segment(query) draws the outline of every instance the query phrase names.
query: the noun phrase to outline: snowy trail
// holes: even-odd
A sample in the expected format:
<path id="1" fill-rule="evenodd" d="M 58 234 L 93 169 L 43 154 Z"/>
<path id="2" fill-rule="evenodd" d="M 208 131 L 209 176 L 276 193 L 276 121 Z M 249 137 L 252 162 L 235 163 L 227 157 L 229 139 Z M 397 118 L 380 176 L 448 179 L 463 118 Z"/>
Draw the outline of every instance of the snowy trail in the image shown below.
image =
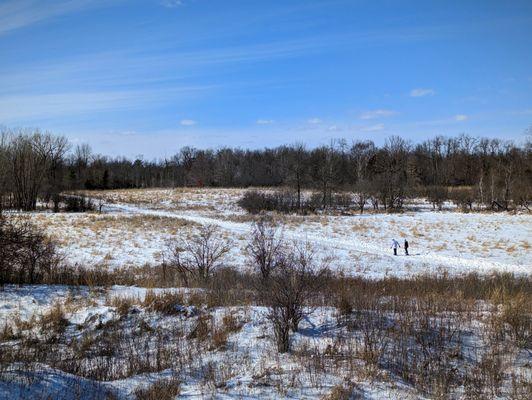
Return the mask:
<path id="1" fill-rule="evenodd" d="M 497 271 L 512 272 L 525 275 L 530 273 L 530 265 L 507 264 L 491 261 L 485 258 L 452 257 L 428 252 L 419 254 L 415 253 L 410 256 L 394 256 L 386 252 L 391 252 L 387 243 L 382 246 L 350 238 L 349 240 L 336 237 L 330 238 L 316 235 L 290 231 L 285 229 L 282 236 L 288 240 L 305 241 L 316 244 L 326 250 L 333 250 L 352 251 L 382 257 L 398 266 L 409 264 L 418 264 L 442 267 L 446 268 L 450 271 L 457 270 L 456 272 L 475 271 L 482 273 Z M 149 209 L 131 205 L 121 204 L 108 204 L 105 208 L 109 211 L 174 218 L 186 220 L 204 225 L 213 224 L 231 232 L 242 234 L 249 234 L 252 224 L 227 221 L 214 218 L 175 212 Z"/>

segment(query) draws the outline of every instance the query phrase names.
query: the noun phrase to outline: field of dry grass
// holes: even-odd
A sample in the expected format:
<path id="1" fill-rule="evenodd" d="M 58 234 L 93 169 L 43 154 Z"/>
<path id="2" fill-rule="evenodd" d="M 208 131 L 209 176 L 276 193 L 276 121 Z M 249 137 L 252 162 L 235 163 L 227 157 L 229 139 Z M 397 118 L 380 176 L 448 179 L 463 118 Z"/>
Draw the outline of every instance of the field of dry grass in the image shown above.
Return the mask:
<path id="1" fill-rule="evenodd" d="M 158 263 L 162 261 L 162 252 L 167 242 L 178 235 L 190 235 L 198 224 L 182 219 L 158 216 L 142 215 L 108 214 L 89 213 L 69 214 L 63 213 L 59 214 L 41 213 L 31 215 L 31 219 L 40 227 L 67 252 L 70 262 L 93 265 L 119 267 Z"/>
<path id="2" fill-rule="evenodd" d="M 492 269 L 525 272 L 530 269 L 532 228 L 531 216 L 524 214 L 492 213 L 463 213 L 456 211 L 435 212 L 421 207 L 418 200 L 414 206 L 422 211 L 407 211 L 397 214 L 374 213 L 345 215 L 285 215 L 272 213 L 271 217 L 282 229 L 287 240 L 313 241 L 324 256 L 335 256 L 334 267 L 348 274 L 383 276 L 390 274 L 406 275 L 447 269 L 454 273 L 473 271 L 488 272 Z M 41 213 L 33 214 L 32 218 L 58 240 L 76 262 L 117 266 L 160 262 L 166 242 L 178 234 L 186 234 L 199 224 L 219 224 L 222 234 L 234 241 L 232 264 L 245 267 L 244 259 L 246 243 L 252 224 L 258 218 L 244 212 L 237 204 L 245 189 L 180 188 L 174 189 L 119 190 L 82 192 L 88 196 L 105 199 L 104 214 L 59 214 Z M 399 240 L 408 239 L 411 257 L 391 257 L 390 242 L 392 238 Z"/>

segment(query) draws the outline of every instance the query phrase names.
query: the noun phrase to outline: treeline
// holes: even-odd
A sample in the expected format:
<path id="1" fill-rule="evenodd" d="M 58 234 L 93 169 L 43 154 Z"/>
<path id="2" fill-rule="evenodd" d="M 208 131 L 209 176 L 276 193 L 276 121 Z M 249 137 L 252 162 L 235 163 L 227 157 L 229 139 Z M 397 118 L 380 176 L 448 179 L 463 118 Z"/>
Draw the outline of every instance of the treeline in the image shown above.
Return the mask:
<path id="1" fill-rule="evenodd" d="M 397 136 L 389 137 L 383 146 L 377 146 L 371 141 L 358 141 L 351 143 L 339 139 L 329 145 L 310 149 L 301 144 L 254 150 L 224 148 L 215 150 L 184 147 L 171 158 L 152 161 L 139 159 L 115 158 L 94 154 L 86 144 L 73 147 L 65 138 L 36 130 L 3 130 L 0 136 L 0 206 L 29 210 L 35 210 L 38 198 L 57 209 L 61 198 L 60 194 L 66 190 L 197 186 L 218 187 L 242 187 L 257 186 L 290 188 L 294 197 L 294 209 L 301 209 L 303 201 L 302 191 L 309 188 L 315 192 L 313 202 L 324 208 L 333 206 L 339 193 L 354 192 L 355 202 L 362 210 L 367 203 L 375 208 L 394 209 L 401 208 L 405 199 L 417 196 L 427 197 L 437 208 L 446 200 L 453 200 L 464 208 L 472 209 L 474 205 L 501 210 L 517 207 L 529 208 L 529 203 L 532 199 L 532 145 L 530 141 L 523 145 L 497 139 L 476 138 L 465 135 L 457 137 L 436 137 L 418 144 L 413 144 Z"/>

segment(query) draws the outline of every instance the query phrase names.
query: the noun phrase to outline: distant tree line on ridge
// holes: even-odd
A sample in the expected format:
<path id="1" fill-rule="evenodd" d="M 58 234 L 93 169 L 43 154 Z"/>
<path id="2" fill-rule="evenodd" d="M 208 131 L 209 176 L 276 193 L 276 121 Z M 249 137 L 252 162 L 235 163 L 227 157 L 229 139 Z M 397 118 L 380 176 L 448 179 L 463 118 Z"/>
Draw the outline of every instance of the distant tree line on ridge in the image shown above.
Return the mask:
<path id="1" fill-rule="evenodd" d="M 93 153 L 87 144 L 72 146 L 65 137 L 28 129 L 11 130 L 3 129 L 0 133 L 0 208 L 14 208 L 24 210 L 35 210 L 38 200 L 51 205 L 57 212 L 63 191 L 83 189 L 111 189 L 165 187 L 265 187 L 282 188 L 289 191 L 290 196 L 279 199 L 289 211 L 302 210 L 311 201 L 303 196 L 302 192 L 309 189 L 313 191 L 312 208 L 327 208 L 348 202 L 363 211 L 368 204 L 377 209 L 393 210 L 401 208 L 405 199 L 419 196 L 428 198 L 439 209 L 446 200 L 452 200 L 466 209 L 473 209 L 473 204 L 496 210 L 507 210 L 513 207 L 529 208 L 532 197 L 532 141 L 519 145 L 509 141 L 466 136 L 448 137 L 438 136 L 415 145 L 399 136 L 389 137 L 382 147 L 371 141 L 357 141 L 350 143 L 342 139 L 317 148 L 307 148 L 302 143 L 258 150 L 223 148 L 215 150 L 183 147 L 171 158 L 151 161 L 121 157 L 113 158 Z"/>

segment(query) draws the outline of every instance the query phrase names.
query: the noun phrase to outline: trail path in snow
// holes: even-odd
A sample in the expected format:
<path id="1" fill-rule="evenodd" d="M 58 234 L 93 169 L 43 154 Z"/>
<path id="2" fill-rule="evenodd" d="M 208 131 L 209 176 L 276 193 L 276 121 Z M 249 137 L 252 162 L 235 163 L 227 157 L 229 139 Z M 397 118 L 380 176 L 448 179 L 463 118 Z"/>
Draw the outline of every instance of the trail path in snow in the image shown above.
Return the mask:
<path id="1" fill-rule="evenodd" d="M 287 240 L 307 241 L 321 247 L 325 250 L 331 250 L 352 251 L 381 257 L 398 266 L 409 264 L 419 264 L 433 267 L 442 267 L 447 269 L 451 272 L 465 272 L 476 271 L 480 273 L 486 273 L 494 271 L 514 272 L 520 274 L 530 274 L 531 265 L 508 264 L 477 257 L 456 257 L 437 254 L 429 252 L 421 253 L 415 253 L 410 256 L 394 256 L 390 254 L 391 250 L 387 247 L 352 238 L 346 239 L 335 237 L 330 238 L 319 235 L 296 232 L 284 229 L 283 236 Z M 203 225 L 210 224 L 216 225 L 230 232 L 246 235 L 251 232 L 251 224 L 223 220 L 214 218 L 162 210 L 156 210 L 125 204 L 108 204 L 105 210 L 132 214 L 149 215 L 187 220 Z"/>

